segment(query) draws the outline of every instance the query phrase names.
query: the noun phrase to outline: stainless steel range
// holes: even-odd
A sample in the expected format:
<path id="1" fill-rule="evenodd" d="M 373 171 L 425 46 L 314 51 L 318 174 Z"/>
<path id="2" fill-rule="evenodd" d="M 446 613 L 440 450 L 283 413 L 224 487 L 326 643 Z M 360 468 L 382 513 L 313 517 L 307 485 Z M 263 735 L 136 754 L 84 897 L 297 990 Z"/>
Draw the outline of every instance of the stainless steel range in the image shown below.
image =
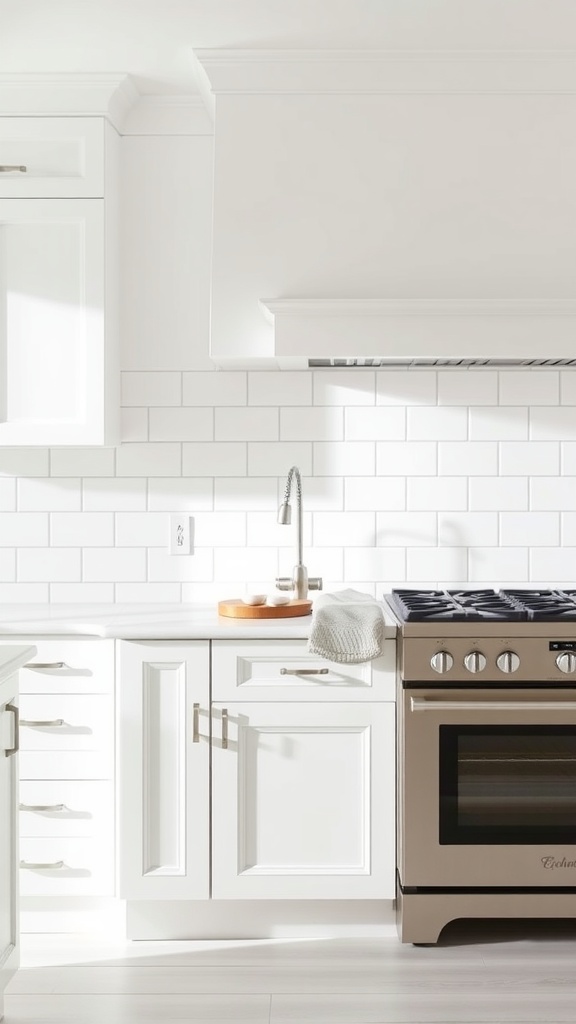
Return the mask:
<path id="1" fill-rule="evenodd" d="M 395 590 L 385 598 L 398 624 L 398 922 L 402 942 L 435 943 L 444 925 L 455 918 L 576 917 L 576 590 L 431 591 Z"/>

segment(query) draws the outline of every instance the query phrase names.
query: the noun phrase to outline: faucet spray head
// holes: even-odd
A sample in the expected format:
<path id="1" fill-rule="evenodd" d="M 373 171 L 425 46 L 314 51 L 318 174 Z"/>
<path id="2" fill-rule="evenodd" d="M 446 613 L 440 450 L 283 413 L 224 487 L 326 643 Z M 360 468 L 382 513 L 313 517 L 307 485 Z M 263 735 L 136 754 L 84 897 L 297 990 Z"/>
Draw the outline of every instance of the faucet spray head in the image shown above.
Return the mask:
<path id="1" fill-rule="evenodd" d="M 291 522 L 291 505 L 287 502 L 283 502 L 280 506 L 278 511 L 277 522 L 282 525 L 289 525 Z"/>

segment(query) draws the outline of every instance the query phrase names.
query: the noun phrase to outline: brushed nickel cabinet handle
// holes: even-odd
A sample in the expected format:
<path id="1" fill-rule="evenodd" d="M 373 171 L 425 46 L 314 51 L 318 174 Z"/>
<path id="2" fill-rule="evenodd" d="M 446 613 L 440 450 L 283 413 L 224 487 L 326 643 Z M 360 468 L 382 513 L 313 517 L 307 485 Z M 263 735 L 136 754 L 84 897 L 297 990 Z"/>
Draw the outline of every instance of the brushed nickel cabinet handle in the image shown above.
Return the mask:
<path id="1" fill-rule="evenodd" d="M 199 713 L 200 707 L 199 703 L 193 703 L 193 730 L 192 743 L 199 743 Z"/>
<path id="2" fill-rule="evenodd" d="M 61 727 L 65 724 L 64 720 L 60 718 L 61 719 L 49 720 L 28 720 L 20 719 L 20 725 L 27 727 L 48 727 L 52 728 Z"/>
<path id="3" fill-rule="evenodd" d="M 18 752 L 19 748 L 19 728 L 22 723 L 19 717 L 19 707 L 9 703 L 5 705 L 5 710 L 14 713 L 14 746 L 5 750 L 5 756 L 8 757 Z"/>
<path id="4" fill-rule="evenodd" d="M 285 675 L 285 674 L 294 675 L 324 675 L 329 673 L 329 668 L 291 669 L 282 667 L 280 670 L 280 674 Z"/>
<path id="5" fill-rule="evenodd" d="M 43 670 L 60 669 L 65 667 L 66 663 L 62 661 L 57 662 L 44 662 L 46 663 L 38 662 L 35 663 L 33 662 L 28 663 L 24 666 L 28 669 Z"/>
<path id="6" fill-rule="evenodd" d="M 19 808 L 21 811 L 40 812 L 61 812 L 66 808 L 64 803 L 49 805 L 32 805 L 20 803 Z"/>
<path id="7" fill-rule="evenodd" d="M 0 173 L 5 172 L 12 172 L 16 171 L 26 173 L 28 168 L 24 165 L 0 165 Z"/>
<path id="8" fill-rule="evenodd" d="M 228 711 L 225 707 L 222 710 L 222 749 L 228 749 Z"/>
<path id="9" fill-rule="evenodd" d="M 52 862 L 29 862 L 22 860 L 20 862 L 20 868 L 30 870 L 37 870 L 60 869 L 65 866 L 63 860 Z"/>

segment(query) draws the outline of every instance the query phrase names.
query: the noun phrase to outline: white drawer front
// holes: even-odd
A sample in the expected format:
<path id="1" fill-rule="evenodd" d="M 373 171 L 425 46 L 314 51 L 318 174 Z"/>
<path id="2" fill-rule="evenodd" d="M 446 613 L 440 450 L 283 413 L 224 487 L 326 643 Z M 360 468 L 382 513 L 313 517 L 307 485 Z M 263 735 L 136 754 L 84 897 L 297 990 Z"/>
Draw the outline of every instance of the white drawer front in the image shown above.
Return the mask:
<path id="1" fill-rule="evenodd" d="M 37 649 L 37 653 L 28 666 L 24 667 L 20 673 L 20 693 L 96 693 L 103 692 L 112 693 L 114 686 L 114 640 L 94 640 L 42 639 L 30 638 Z M 2 639 L 2 644 L 15 642 Z"/>
<path id="2" fill-rule="evenodd" d="M 60 751 L 79 750 L 106 750 L 113 745 L 113 717 L 112 698 L 102 694 L 46 694 L 23 694 L 20 699 L 20 747 L 21 751 L 32 750 Z"/>
<path id="3" fill-rule="evenodd" d="M 112 782 L 88 781 L 65 781 L 61 780 L 45 781 L 35 780 L 20 782 L 20 809 L 19 816 L 21 837 L 97 837 L 112 833 L 114 818 L 114 791 Z"/>
<path id="4" fill-rule="evenodd" d="M 282 641 L 217 641 L 213 641 L 213 699 L 220 701 L 249 700 L 347 701 L 378 700 L 389 701 L 395 699 L 395 642 L 387 639 L 383 657 L 370 662 L 354 665 L 336 664 L 308 653 L 306 640 Z"/>
<path id="5" fill-rule="evenodd" d="M 21 838 L 20 843 L 20 891 L 22 895 L 47 894 L 111 895 L 114 887 L 112 844 L 110 836 L 99 840 L 93 838 L 63 838 Z"/>
<path id="6" fill-rule="evenodd" d="M 1 117 L 0 122 L 0 195 L 4 198 L 54 198 L 102 197 L 104 193 L 104 122 L 103 118 L 43 117 Z"/>
<path id="7" fill-rule="evenodd" d="M 21 750 L 19 756 L 21 780 L 68 780 L 81 779 L 104 780 L 113 777 L 113 763 L 111 753 L 103 751 L 33 751 Z"/>

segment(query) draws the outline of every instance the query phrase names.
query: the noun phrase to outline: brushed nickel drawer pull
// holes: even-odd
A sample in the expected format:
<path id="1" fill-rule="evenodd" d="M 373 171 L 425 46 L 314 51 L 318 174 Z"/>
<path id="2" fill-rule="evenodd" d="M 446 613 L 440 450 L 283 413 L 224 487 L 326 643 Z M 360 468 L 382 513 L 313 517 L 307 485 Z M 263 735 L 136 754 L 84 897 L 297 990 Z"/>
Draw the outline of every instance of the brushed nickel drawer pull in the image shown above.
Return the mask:
<path id="1" fill-rule="evenodd" d="M 27 727 L 48 727 L 52 728 L 61 727 L 65 724 L 64 720 L 60 718 L 61 719 L 49 720 L 28 720 L 20 719 L 20 725 Z"/>
<path id="2" fill-rule="evenodd" d="M 199 743 L 199 711 L 200 707 L 199 703 L 193 703 L 193 730 L 192 743 Z"/>
<path id="3" fill-rule="evenodd" d="M 0 165 L 0 172 L 12 172 L 16 171 L 26 173 L 28 168 L 24 165 Z"/>
<path id="4" fill-rule="evenodd" d="M 5 710 L 14 713 L 14 746 L 11 748 L 5 749 L 5 756 L 8 757 L 18 752 L 19 748 L 19 728 L 22 723 L 19 717 L 19 708 L 13 704 L 7 703 L 5 706 Z"/>
<path id="5" fill-rule="evenodd" d="M 64 668 L 66 663 L 62 661 L 57 662 L 45 662 L 47 663 L 37 662 L 35 663 L 33 662 L 28 663 L 24 666 L 28 669 L 43 670 L 60 669 Z"/>
<path id="6" fill-rule="evenodd" d="M 329 673 L 329 668 L 291 669 L 282 667 L 280 670 L 280 674 L 285 675 L 285 674 L 294 675 L 324 675 Z"/>
<path id="7" fill-rule="evenodd" d="M 19 808 L 21 811 L 40 812 L 61 812 L 66 808 L 64 803 L 49 805 L 32 805 L 20 803 Z"/>
<path id="8" fill-rule="evenodd" d="M 22 860 L 20 862 L 20 868 L 30 870 L 36 870 L 61 869 L 64 865 L 64 860 L 42 863 L 44 862 L 29 862 Z"/>
<path id="9" fill-rule="evenodd" d="M 222 749 L 228 749 L 228 711 L 225 707 L 222 710 Z"/>

